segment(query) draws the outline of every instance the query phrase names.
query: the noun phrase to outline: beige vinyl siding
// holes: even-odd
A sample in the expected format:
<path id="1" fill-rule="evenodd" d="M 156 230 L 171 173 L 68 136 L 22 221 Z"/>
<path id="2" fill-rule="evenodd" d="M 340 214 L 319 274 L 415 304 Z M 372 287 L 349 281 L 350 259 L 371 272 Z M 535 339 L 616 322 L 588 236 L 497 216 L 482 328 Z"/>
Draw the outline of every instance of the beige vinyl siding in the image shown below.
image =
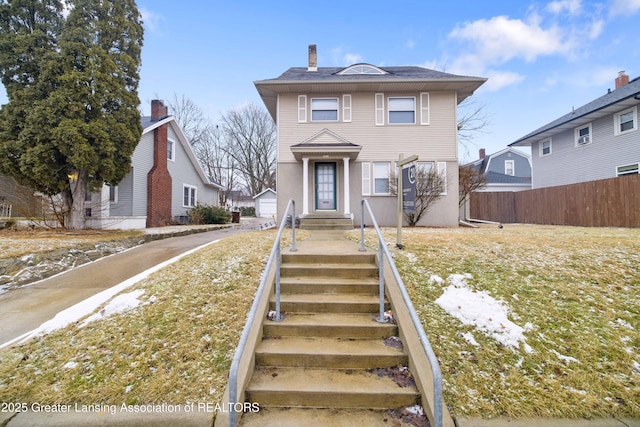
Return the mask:
<path id="1" fill-rule="evenodd" d="M 299 123 L 299 96 L 308 94 L 290 94 L 280 95 L 278 104 L 279 140 L 278 146 L 279 162 L 296 162 L 289 147 L 304 141 L 326 128 L 352 143 L 363 147 L 357 160 L 365 162 L 398 159 L 398 152 L 407 155 L 416 154 L 423 157 L 443 161 L 457 161 L 456 111 L 455 92 L 437 92 L 429 92 L 429 125 L 421 125 L 420 120 L 414 125 L 392 125 L 376 126 L 375 93 L 351 93 L 351 122 L 314 122 Z M 420 92 L 410 93 L 384 93 L 385 106 L 387 97 L 404 96 L 414 96 L 418 100 L 416 115 L 420 118 Z M 341 97 L 342 94 L 328 93 L 314 93 L 312 97 Z"/>

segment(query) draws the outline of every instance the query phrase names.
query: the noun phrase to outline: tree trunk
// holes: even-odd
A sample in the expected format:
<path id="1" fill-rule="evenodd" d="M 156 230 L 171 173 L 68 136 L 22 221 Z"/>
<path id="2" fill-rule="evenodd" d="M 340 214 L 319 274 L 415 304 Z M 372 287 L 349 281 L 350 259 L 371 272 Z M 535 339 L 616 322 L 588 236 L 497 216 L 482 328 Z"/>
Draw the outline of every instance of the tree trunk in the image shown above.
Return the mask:
<path id="1" fill-rule="evenodd" d="M 84 204 L 86 196 L 88 180 L 88 174 L 86 170 L 78 171 L 77 179 L 72 184 L 72 195 L 71 200 L 66 200 L 67 204 L 69 201 L 71 206 L 67 206 L 65 212 L 65 228 L 69 230 L 80 230 L 86 228 L 85 217 Z"/>

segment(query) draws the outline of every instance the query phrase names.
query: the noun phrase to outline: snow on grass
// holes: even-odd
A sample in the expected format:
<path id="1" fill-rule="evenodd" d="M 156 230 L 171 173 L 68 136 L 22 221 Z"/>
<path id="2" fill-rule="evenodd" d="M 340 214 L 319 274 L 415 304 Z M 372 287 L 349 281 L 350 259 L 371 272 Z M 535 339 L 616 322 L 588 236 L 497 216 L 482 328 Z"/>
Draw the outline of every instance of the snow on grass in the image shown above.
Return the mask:
<path id="1" fill-rule="evenodd" d="M 447 281 L 450 285 L 444 289 L 443 294 L 434 302 L 465 325 L 471 325 L 481 332 L 487 335 L 507 347 L 517 348 L 520 344 L 525 342 L 524 329 L 508 319 L 508 308 L 504 303 L 493 298 L 485 291 L 473 291 L 467 285 L 467 279 L 471 279 L 471 275 L 456 274 L 448 276 Z M 473 344 L 474 339 L 467 336 L 466 339 Z"/>
<path id="2" fill-rule="evenodd" d="M 108 302 L 104 308 L 97 313 L 95 313 L 85 319 L 79 326 L 82 327 L 96 320 L 126 311 L 137 307 L 141 302 L 138 298 L 146 292 L 142 288 L 131 292 L 118 295 Z"/>

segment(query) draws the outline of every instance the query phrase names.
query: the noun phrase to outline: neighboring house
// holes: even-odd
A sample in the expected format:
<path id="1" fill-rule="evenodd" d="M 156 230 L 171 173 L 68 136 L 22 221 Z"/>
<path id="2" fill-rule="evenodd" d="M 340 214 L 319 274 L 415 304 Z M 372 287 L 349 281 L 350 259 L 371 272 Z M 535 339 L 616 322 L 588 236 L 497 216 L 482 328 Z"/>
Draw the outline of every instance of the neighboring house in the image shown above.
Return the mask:
<path id="1" fill-rule="evenodd" d="M 486 178 L 486 185 L 476 191 L 492 192 L 497 191 L 519 191 L 531 189 L 531 160 L 530 156 L 518 150 L 510 148 L 507 148 L 493 154 L 485 155 L 485 149 L 479 149 L 479 159 L 473 162 L 466 164 L 473 166 L 483 174 Z"/>
<path id="2" fill-rule="evenodd" d="M 534 189 L 610 178 L 630 174 L 638 174 L 640 162 L 640 129 L 638 123 L 638 106 L 640 102 L 640 77 L 629 81 L 629 76 L 621 71 L 615 82 L 615 89 L 591 102 L 582 106 L 521 138 L 514 142 L 510 146 L 531 147 L 533 172 L 532 185 Z"/>
<path id="3" fill-rule="evenodd" d="M 100 193 L 91 193 L 85 204 L 88 225 L 92 228 L 139 228 L 165 226 L 173 222 L 187 222 L 187 211 L 198 204 L 219 205 L 219 191 L 222 187 L 208 178 L 196 158 L 185 135 L 174 117 L 169 115 L 167 107 L 160 100 L 152 100 L 151 105 L 151 116 L 142 117 L 143 132 L 141 139 L 132 156 L 131 170 L 117 186 L 111 187 L 105 185 Z"/>
<path id="4" fill-rule="evenodd" d="M 240 190 L 232 190 L 227 197 L 226 206 L 229 210 L 235 210 L 241 208 L 250 208 L 254 207 L 254 197 L 247 195 L 245 195 L 244 191 Z"/>
<path id="5" fill-rule="evenodd" d="M 315 45 L 310 45 L 308 67 L 292 67 L 277 78 L 253 82 L 278 128 L 277 191 L 278 220 L 282 217 L 289 199 L 296 200 L 296 213 L 304 217 L 328 212 L 352 218 L 359 224 L 360 200 L 367 197 L 380 225 L 396 225 L 396 197 L 392 195 L 391 179 L 395 176 L 395 164 L 401 156 L 418 155 L 422 166 L 437 169 L 446 179 L 446 191 L 419 225 L 455 226 L 458 221 L 457 105 L 469 96 L 485 82 L 484 78 L 459 76 L 414 66 L 376 66 L 368 64 L 357 64 L 346 67 L 318 67 Z"/>
<path id="6" fill-rule="evenodd" d="M 253 197 L 255 203 L 255 213 L 256 217 L 269 218 L 275 217 L 277 208 L 277 196 L 275 190 L 268 188 Z"/>

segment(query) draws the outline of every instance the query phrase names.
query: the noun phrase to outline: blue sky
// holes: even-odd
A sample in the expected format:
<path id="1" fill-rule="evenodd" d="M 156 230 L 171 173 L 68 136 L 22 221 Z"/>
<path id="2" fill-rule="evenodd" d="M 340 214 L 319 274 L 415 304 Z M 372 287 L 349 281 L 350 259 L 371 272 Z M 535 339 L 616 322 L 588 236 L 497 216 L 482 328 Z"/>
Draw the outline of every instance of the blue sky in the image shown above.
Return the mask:
<path id="1" fill-rule="evenodd" d="M 347 66 L 360 61 L 377 65 L 417 65 L 457 74 L 486 77 L 490 80 L 473 96 L 484 105 L 491 121 L 485 133 L 477 136 L 467 152 L 460 150 L 461 160 L 475 160 L 480 147 L 486 148 L 488 153 L 499 151 L 518 138 L 562 115 L 606 93 L 620 70 L 624 70 L 633 78 L 640 76 L 640 0 L 471 1 L 395 0 L 341 1 L 327 0 L 320 2 L 244 0 L 137 0 L 145 23 L 145 37 L 139 94 L 143 114 L 149 114 L 151 98 L 171 99 L 174 94 L 191 98 L 215 122 L 220 114 L 249 102 L 261 103 L 252 81 L 277 77 L 291 66 L 307 66 L 307 45 L 316 43 L 318 50 L 318 66 Z"/>

